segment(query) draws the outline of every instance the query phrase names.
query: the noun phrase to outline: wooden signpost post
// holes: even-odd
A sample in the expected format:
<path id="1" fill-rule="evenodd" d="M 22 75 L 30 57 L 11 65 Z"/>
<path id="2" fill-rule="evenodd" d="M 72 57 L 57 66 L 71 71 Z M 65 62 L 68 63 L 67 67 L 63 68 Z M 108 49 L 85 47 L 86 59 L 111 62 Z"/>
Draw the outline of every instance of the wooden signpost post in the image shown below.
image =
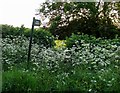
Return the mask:
<path id="1" fill-rule="evenodd" d="M 34 30 L 34 26 L 40 26 L 41 21 L 37 19 L 36 20 L 34 16 L 33 18 L 32 27 L 30 35 L 30 39 L 29 46 L 28 54 L 27 65 L 27 69 L 29 69 L 29 65 L 31 52 L 32 43 L 32 39 Z"/>

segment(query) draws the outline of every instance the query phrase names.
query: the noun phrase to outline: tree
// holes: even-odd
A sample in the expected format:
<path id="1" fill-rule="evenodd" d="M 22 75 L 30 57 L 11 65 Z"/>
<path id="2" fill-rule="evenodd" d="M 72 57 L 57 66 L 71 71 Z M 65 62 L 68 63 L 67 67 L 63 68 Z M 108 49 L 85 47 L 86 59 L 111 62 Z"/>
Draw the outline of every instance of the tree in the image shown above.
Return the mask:
<path id="1" fill-rule="evenodd" d="M 51 25 L 49 29 L 52 34 L 54 35 L 58 35 L 59 37 L 59 39 L 63 39 L 67 36 L 69 36 L 73 33 L 78 33 L 78 32 L 87 34 L 91 35 L 95 35 L 97 37 L 112 37 L 111 34 L 112 33 L 115 32 L 116 35 L 116 32 L 112 30 L 116 30 L 116 28 L 113 24 L 111 19 L 110 18 L 109 14 L 112 9 L 112 6 L 115 5 L 111 2 L 101 2 L 101 0 L 98 2 L 64 2 L 49 2 L 49 1 L 42 4 L 42 7 L 40 7 L 39 12 L 39 13 L 43 13 L 44 15 L 49 16 L 51 23 Z M 108 29 L 109 31 L 110 33 L 108 33 Z"/>

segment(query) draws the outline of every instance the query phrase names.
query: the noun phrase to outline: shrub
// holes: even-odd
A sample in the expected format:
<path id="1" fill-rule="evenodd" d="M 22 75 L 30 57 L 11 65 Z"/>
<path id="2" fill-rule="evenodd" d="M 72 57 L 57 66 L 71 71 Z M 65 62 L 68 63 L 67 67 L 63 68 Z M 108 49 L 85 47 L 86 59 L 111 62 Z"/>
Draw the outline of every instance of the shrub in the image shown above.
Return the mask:
<path id="1" fill-rule="evenodd" d="M 98 45 L 102 46 L 100 45 L 104 46 L 105 44 L 105 46 L 110 44 L 119 46 L 120 45 L 119 41 L 120 42 L 119 38 L 111 39 L 99 38 L 95 38 L 97 37 L 82 34 L 80 35 L 72 34 L 71 37 L 67 37 L 65 42 L 66 46 L 66 47 L 70 48 L 74 46 L 74 47 L 83 46 L 81 45 L 85 43 L 86 44 L 90 43 L 89 44 L 94 46 Z"/>
<path id="2" fill-rule="evenodd" d="M 36 43 L 41 46 L 42 45 L 46 47 L 51 47 L 55 45 L 54 38 L 52 34 L 46 30 L 44 29 L 36 29 L 34 32 L 33 39 L 34 43 Z"/>
<path id="3" fill-rule="evenodd" d="M 51 47 L 55 45 L 54 38 L 54 36 L 47 30 L 40 28 L 38 29 L 34 29 L 33 36 L 33 43 L 36 43 L 41 46 L 42 45 L 46 47 Z M 31 29 L 26 28 L 24 31 L 24 36 L 28 38 L 29 38 L 31 33 Z"/>
<path id="4" fill-rule="evenodd" d="M 95 43 L 95 41 L 97 41 L 95 37 L 93 36 L 86 35 L 82 34 L 80 35 L 72 34 L 71 37 L 66 37 L 66 41 L 65 42 L 67 47 L 70 48 L 74 46 L 75 47 L 79 46 L 83 43 Z"/>
<path id="5" fill-rule="evenodd" d="M 63 48 L 67 45 L 65 45 L 65 40 L 55 40 L 56 46 L 54 47 L 58 49 L 59 48 Z"/>
<path id="6" fill-rule="evenodd" d="M 22 34 L 22 33 L 25 29 L 23 25 L 20 27 L 14 27 L 10 25 L 2 25 L 2 38 L 5 38 L 7 35 L 12 36 L 10 35 L 14 36 L 18 36 Z M 12 40 L 12 37 L 11 38 Z"/>
<path id="7" fill-rule="evenodd" d="M 30 36 L 31 29 L 27 28 L 26 28 L 23 33 L 25 37 L 29 38 Z"/>
<path id="8" fill-rule="evenodd" d="M 40 45 L 46 46 L 47 47 L 51 47 L 55 45 L 54 40 L 54 38 L 50 32 L 44 29 L 38 28 L 40 29 L 34 29 L 33 36 L 33 40 L 35 44 L 36 42 Z M 2 25 L 2 37 L 5 38 L 6 38 L 8 35 L 10 39 L 14 39 L 14 35 L 15 37 L 18 36 L 22 36 L 22 35 L 28 38 L 29 38 L 31 33 L 31 29 L 27 28 L 26 29 L 23 25 L 20 27 L 15 27 L 8 25 Z"/>

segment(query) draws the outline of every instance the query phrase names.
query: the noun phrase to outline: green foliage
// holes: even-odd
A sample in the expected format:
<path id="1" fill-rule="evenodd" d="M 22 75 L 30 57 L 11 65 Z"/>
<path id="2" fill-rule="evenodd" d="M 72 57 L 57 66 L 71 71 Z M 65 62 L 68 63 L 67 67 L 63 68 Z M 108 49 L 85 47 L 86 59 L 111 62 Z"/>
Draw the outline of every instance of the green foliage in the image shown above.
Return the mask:
<path id="1" fill-rule="evenodd" d="M 26 92 L 45 91 L 52 91 L 50 92 L 59 91 L 72 91 L 87 92 L 91 93 L 96 92 L 96 93 L 103 92 L 119 92 L 120 90 L 119 88 L 120 84 L 119 80 L 119 75 L 117 71 L 116 70 L 118 69 L 113 68 L 112 70 L 109 68 L 103 69 L 105 70 L 100 70 L 99 72 L 95 73 L 92 71 L 84 69 L 79 67 L 75 67 L 74 72 L 75 73 L 70 73 L 62 72 L 58 74 L 59 73 L 53 73 L 47 70 L 43 70 L 41 73 L 41 71 L 36 73 L 33 71 L 15 70 L 3 72 L 3 88 L 2 86 L 3 92 L 8 92 L 6 91 L 13 92 L 18 92 L 22 91 Z"/>
<path id="2" fill-rule="evenodd" d="M 55 48 L 57 48 L 57 49 L 66 47 L 65 40 L 55 40 L 55 45 L 56 43 Z"/>
<path id="3" fill-rule="evenodd" d="M 79 35 L 72 34 L 72 36 L 68 38 L 67 36 L 66 41 L 66 43 L 65 41 L 66 47 L 70 48 L 74 46 L 73 45 L 75 46 L 80 45 L 81 41 L 81 39 Z"/>
<path id="4" fill-rule="evenodd" d="M 25 36 L 24 39 L 20 37 L 13 37 L 14 39 L 13 40 L 8 37 L 9 38 L 3 38 L 2 41 L 2 51 L 3 73 L 3 82 L 2 91 L 5 92 L 11 91 L 14 92 L 24 91 L 25 92 L 30 92 L 32 93 L 36 91 L 40 92 L 43 91 L 48 91 L 52 92 L 61 91 L 72 91 L 87 92 L 91 93 L 96 92 L 96 93 L 111 92 L 119 92 L 120 90 L 120 40 L 119 38 L 113 39 L 100 39 L 102 38 L 96 39 L 95 37 L 86 35 L 74 35 L 73 33 L 72 37 L 69 42 L 76 42 L 78 43 L 75 43 L 77 47 L 67 48 L 60 48 L 58 49 L 42 47 L 40 48 L 38 43 L 33 42 L 32 47 L 31 56 L 31 60 L 29 64 L 29 69 L 26 70 L 27 64 L 26 65 L 27 54 L 26 52 L 29 41 Z M 77 41 L 78 39 L 81 43 L 80 46 Z"/>
<path id="5" fill-rule="evenodd" d="M 49 30 L 54 36 L 55 33 L 54 32 L 56 28 L 58 25 L 59 24 L 55 21 L 53 21 L 49 29 Z"/>
<path id="6" fill-rule="evenodd" d="M 3 65 L 3 69 L 5 70 L 12 69 L 13 66 L 17 64 L 22 64 L 20 63 L 26 62 L 27 56 L 28 51 L 29 41 L 26 37 L 24 37 L 18 36 L 20 37 L 15 36 L 7 36 L 7 38 L 3 38 L 2 41 L 2 56 L 3 60 L 2 58 L 3 62 L 2 60 Z M 13 39 L 10 38 L 12 37 Z"/>
<path id="7" fill-rule="evenodd" d="M 92 35 L 98 38 L 100 37 L 103 38 L 115 38 L 115 37 L 117 34 L 119 38 L 120 37 L 120 33 L 119 29 L 115 26 L 111 24 L 111 22 L 106 23 L 106 19 L 102 19 L 96 20 L 93 18 L 88 18 L 90 19 L 84 18 L 80 19 L 74 20 L 70 22 L 69 23 L 67 26 L 65 26 L 54 29 L 56 30 L 51 30 L 53 31 L 52 33 L 54 36 L 57 35 L 59 36 L 59 39 L 65 39 L 66 36 L 69 37 L 73 34 L 71 33 L 73 33 L 77 34 L 78 32 L 90 35 Z"/>
<path id="8" fill-rule="evenodd" d="M 25 36 L 27 38 L 29 38 L 31 33 L 31 29 L 27 28 L 26 28 L 23 26 L 22 25 L 19 29 L 19 27 L 15 27 L 7 25 L 2 25 L 2 38 L 8 38 L 9 36 L 10 39 L 14 39 L 14 37 L 19 37 L 21 34 L 21 36 Z M 45 47 L 50 47 L 54 46 L 55 42 L 54 44 L 54 38 L 52 34 L 47 30 L 45 30 L 41 28 L 37 29 L 34 29 L 33 35 L 34 43 L 36 43 L 36 42 L 40 45 L 47 46 Z M 24 37 L 22 38 L 24 39 Z"/>
<path id="9" fill-rule="evenodd" d="M 31 33 L 30 34 L 31 30 L 32 29 L 26 28 L 23 32 L 24 36 L 28 38 L 29 38 Z"/>
<path id="10" fill-rule="evenodd" d="M 20 70 L 12 70 L 14 71 L 9 71 L 3 72 L 3 85 L 2 89 L 3 87 L 3 92 L 7 91 L 12 92 L 21 92 L 19 91 L 24 92 L 33 92 L 37 90 L 39 84 L 37 80 L 36 75 L 33 73 L 27 72 Z"/>
<path id="11" fill-rule="evenodd" d="M 80 35 L 72 34 L 71 37 L 67 37 L 66 39 L 66 43 L 65 41 L 67 47 L 70 48 L 74 46 L 75 47 L 81 46 L 83 43 L 87 43 L 98 44 L 99 39 L 98 41 L 94 36 L 90 36 L 86 34 L 85 36 L 84 34 Z"/>
<path id="12" fill-rule="evenodd" d="M 117 39 L 109 39 L 97 38 L 93 36 L 90 36 L 86 34 L 87 35 L 82 34 L 80 35 L 72 34 L 71 37 L 67 37 L 65 43 L 67 48 L 68 47 L 69 48 L 74 47 L 78 47 L 83 45 L 81 44 L 88 43 L 96 45 L 103 45 L 116 44 L 118 46 L 120 46 L 120 42 L 119 44 L 120 40 L 119 38 Z"/>
<path id="13" fill-rule="evenodd" d="M 4 38 L 8 35 L 15 35 L 13 36 L 17 35 L 20 35 L 20 28 L 19 27 L 15 27 L 8 25 L 2 25 L 2 37 Z"/>
<path id="14" fill-rule="evenodd" d="M 55 45 L 54 38 L 51 33 L 47 30 L 41 29 L 36 29 L 34 32 L 33 38 L 34 36 L 33 40 L 35 44 L 36 43 L 41 46 L 42 45 L 46 47 L 51 47 Z"/>
<path id="15" fill-rule="evenodd" d="M 54 22 L 53 20 L 49 29 L 50 32 L 54 35 L 56 35 L 55 30 L 58 26 L 59 24 L 60 19 L 61 21 L 61 16 L 56 16 L 56 19 L 55 17 Z"/>
<path id="16" fill-rule="evenodd" d="M 71 3 L 65 2 L 50 2 L 52 3 L 47 2 L 43 3 L 41 8 L 38 10 L 40 10 L 39 12 L 44 14 L 45 15 L 50 15 L 49 17 L 51 21 L 50 31 L 54 36 L 58 35 L 59 37 L 59 39 L 65 39 L 66 36 L 70 37 L 72 33 L 76 33 L 75 34 L 78 32 L 86 34 L 95 36 L 96 37 L 100 37 L 115 38 L 116 35 L 120 36 L 120 31 L 118 31 L 117 27 L 113 25 L 112 19 L 110 17 L 110 13 L 114 8 L 118 10 L 119 12 L 119 7 L 118 9 L 119 4 L 115 4 L 111 2 L 104 2 L 103 5 L 99 2 L 69 2 Z M 47 10 L 42 8 L 46 8 L 44 7 L 48 8 Z M 55 20 L 58 19 L 60 20 Z M 100 8 L 101 7 L 103 8 Z"/>
<path id="17" fill-rule="evenodd" d="M 3 47 L 2 51 L 3 63 L 3 68 L 4 70 L 11 69 L 12 69 L 13 66 L 17 64 L 20 64 L 27 61 L 27 57 L 28 51 L 29 42 L 28 38 L 27 38 L 23 36 L 16 37 L 14 36 L 7 36 L 7 38 L 3 38 L 2 41 L 2 49 Z M 40 32 L 36 32 L 36 36 L 34 36 L 33 43 L 32 47 L 33 49 L 38 48 L 37 52 L 38 52 L 42 49 L 40 48 L 48 47 L 52 47 L 54 44 L 53 37 L 48 32 L 44 31 L 38 31 Z M 10 38 L 12 37 L 13 39 Z"/>

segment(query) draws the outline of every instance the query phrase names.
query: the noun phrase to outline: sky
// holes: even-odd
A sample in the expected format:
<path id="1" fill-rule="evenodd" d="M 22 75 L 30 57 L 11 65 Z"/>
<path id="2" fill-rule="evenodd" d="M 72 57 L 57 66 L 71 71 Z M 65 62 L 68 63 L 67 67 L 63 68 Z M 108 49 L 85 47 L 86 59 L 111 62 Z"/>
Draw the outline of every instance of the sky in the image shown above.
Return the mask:
<path id="1" fill-rule="evenodd" d="M 16 27 L 18 26 L 19 28 L 22 24 L 23 25 L 26 27 L 31 28 L 32 24 L 32 21 L 33 17 L 37 17 L 35 16 L 36 12 L 36 9 L 38 9 L 41 3 L 45 1 L 46 0 L 0 0 L 0 24 L 5 24 L 12 25 Z"/>
<path id="2" fill-rule="evenodd" d="M 35 16 L 36 12 L 36 8 L 37 9 L 39 8 L 41 3 L 46 1 L 44 0 L 0 0 L 0 24 L 5 24 L 12 25 L 16 27 L 18 26 L 19 28 L 22 24 L 23 25 L 28 28 L 31 28 L 32 24 L 33 17 L 35 17 L 40 18 L 37 16 Z"/>

